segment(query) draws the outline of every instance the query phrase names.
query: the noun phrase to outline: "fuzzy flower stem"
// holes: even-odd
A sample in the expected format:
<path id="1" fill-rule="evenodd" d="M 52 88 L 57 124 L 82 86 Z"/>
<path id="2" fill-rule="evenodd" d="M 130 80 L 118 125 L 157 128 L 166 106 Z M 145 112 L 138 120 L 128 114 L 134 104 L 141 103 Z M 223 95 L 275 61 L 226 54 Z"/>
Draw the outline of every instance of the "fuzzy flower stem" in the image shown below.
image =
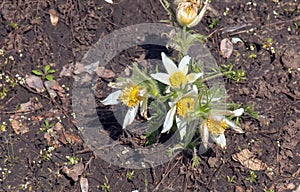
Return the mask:
<path id="1" fill-rule="evenodd" d="M 229 70 L 228 72 L 224 72 L 220 73 L 207 77 L 202 80 L 204 82 L 205 82 L 212 79 L 226 75 L 231 73 Z"/>

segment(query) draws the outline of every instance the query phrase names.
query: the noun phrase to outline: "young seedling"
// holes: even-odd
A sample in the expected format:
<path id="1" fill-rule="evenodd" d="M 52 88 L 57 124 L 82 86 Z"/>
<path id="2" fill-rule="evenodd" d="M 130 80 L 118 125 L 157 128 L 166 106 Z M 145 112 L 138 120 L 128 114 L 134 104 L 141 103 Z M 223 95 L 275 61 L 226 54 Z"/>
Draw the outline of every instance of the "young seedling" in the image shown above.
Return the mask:
<path id="1" fill-rule="evenodd" d="M 221 71 L 226 78 L 227 79 L 231 79 L 237 82 L 242 82 L 240 81 L 246 80 L 245 73 L 242 69 L 238 69 L 234 70 L 233 68 L 233 64 L 231 63 L 227 64 L 229 65 L 221 65 Z"/>
<path id="2" fill-rule="evenodd" d="M 110 185 L 108 184 L 108 180 L 106 176 L 105 175 L 105 180 L 104 184 L 101 185 L 101 189 L 105 192 L 111 192 Z"/>
<path id="3" fill-rule="evenodd" d="M 254 111 L 252 106 L 248 104 L 247 104 L 245 108 L 245 113 L 249 114 L 250 116 L 256 119 L 258 119 L 259 118 L 258 113 Z"/>
<path id="4" fill-rule="evenodd" d="M 209 26 L 210 29 L 212 29 L 216 27 L 219 23 L 219 19 L 218 18 L 214 18 L 212 21 L 212 22 Z"/>
<path id="5" fill-rule="evenodd" d="M 133 169 L 132 171 L 128 171 L 126 174 L 126 178 L 128 181 L 132 181 L 133 177 L 134 177 L 134 173 L 135 173 Z"/>
<path id="6" fill-rule="evenodd" d="M 231 176 L 233 177 L 227 176 L 227 180 L 230 184 L 231 183 L 235 184 L 236 183 L 236 179 L 235 175 Z"/>
<path id="7" fill-rule="evenodd" d="M 43 132 L 47 132 L 56 124 L 54 123 L 50 123 L 48 119 L 47 118 L 41 126 L 40 131 Z"/>
<path id="8" fill-rule="evenodd" d="M 194 148 L 192 162 L 192 166 L 193 168 L 197 168 L 200 163 L 200 158 L 197 154 L 197 152 L 196 148 Z"/>
<path id="9" fill-rule="evenodd" d="M 53 68 L 52 70 L 50 65 L 46 65 L 43 70 L 44 71 L 38 70 L 32 70 L 32 73 L 35 75 L 42 77 L 44 80 L 51 81 L 53 80 L 53 75 L 51 74 L 55 73 L 55 71 Z"/>
<path id="10" fill-rule="evenodd" d="M 78 157 L 74 156 L 66 156 L 67 161 L 68 160 L 67 164 L 70 165 L 74 165 L 78 163 L 79 159 Z"/>
<path id="11" fill-rule="evenodd" d="M 258 180 L 257 176 L 254 171 L 250 170 L 252 171 L 249 171 L 249 176 L 245 178 L 246 180 L 252 183 L 256 183 Z"/>

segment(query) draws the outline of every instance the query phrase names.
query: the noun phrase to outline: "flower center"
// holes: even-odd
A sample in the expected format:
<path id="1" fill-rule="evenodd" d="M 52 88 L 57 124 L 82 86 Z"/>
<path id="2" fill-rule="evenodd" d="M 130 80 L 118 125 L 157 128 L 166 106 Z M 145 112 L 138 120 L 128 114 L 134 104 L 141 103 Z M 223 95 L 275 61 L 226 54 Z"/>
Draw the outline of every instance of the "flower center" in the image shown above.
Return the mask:
<path id="1" fill-rule="evenodd" d="M 188 114 L 189 113 L 193 111 L 194 107 L 194 102 L 195 102 L 194 98 L 190 98 L 186 97 L 188 98 L 183 98 L 179 100 L 176 104 L 176 110 L 178 115 L 183 117 L 186 118 Z"/>
<path id="2" fill-rule="evenodd" d="M 208 118 L 206 122 L 209 132 L 213 134 L 218 135 L 223 134 L 225 130 L 227 125 L 225 121 L 211 120 L 213 119 Z"/>
<path id="3" fill-rule="evenodd" d="M 186 84 L 186 78 L 184 74 L 181 72 L 179 71 L 174 73 L 169 77 L 171 78 L 169 78 L 171 86 L 176 88 L 180 88 Z"/>
<path id="4" fill-rule="evenodd" d="M 142 96 L 140 94 L 140 86 L 128 86 L 130 87 L 125 87 L 122 92 L 120 96 L 120 98 L 121 102 L 128 106 L 128 107 L 132 107 L 138 105 L 140 102 L 142 98 Z"/>

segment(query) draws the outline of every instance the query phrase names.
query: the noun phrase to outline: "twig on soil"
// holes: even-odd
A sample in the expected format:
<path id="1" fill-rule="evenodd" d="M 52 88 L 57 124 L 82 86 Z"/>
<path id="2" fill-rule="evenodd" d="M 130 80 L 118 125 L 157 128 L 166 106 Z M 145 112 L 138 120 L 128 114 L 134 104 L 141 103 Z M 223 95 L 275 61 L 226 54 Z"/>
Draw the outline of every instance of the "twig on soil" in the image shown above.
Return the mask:
<path id="1" fill-rule="evenodd" d="M 180 159 L 182 159 L 183 156 L 180 156 L 177 160 L 177 161 L 172 168 L 170 168 L 167 172 L 162 175 L 163 176 L 159 183 L 156 185 L 152 192 L 158 191 L 158 190 L 160 186 L 164 181 L 166 178 L 170 173 L 177 165 L 178 164 Z M 167 168 L 167 170 L 170 166 L 171 162 L 169 162 Z"/>

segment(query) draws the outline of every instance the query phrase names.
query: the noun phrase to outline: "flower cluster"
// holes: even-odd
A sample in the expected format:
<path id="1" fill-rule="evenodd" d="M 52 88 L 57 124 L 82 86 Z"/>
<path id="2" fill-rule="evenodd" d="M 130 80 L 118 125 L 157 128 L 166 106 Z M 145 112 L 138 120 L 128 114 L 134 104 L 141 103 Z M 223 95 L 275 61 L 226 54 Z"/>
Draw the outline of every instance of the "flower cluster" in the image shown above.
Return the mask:
<path id="1" fill-rule="evenodd" d="M 207 148 L 207 144 L 210 138 L 223 148 L 227 147 L 224 133 L 226 128 L 230 127 L 240 133 L 244 133 L 242 129 L 226 118 L 226 116 L 241 116 L 244 110 L 242 108 L 234 111 L 220 110 L 214 110 L 210 103 L 221 98 L 213 98 L 209 97 L 208 92 L 203 90 L 208 90 L 203 80 L 204 73 L 192 71 L 194 63 L 189 55 L 183 56 L 178 65 L 164 53 L 161 53 L 162 61 L 166 73 L 159 72 L 150 74 L 150 78 L 135 65 L 133 67 L 132 77 L 128 78 L 119 78 L 116 83 L 110 83 L 109 86 L 118 90 L 112 93 L 101 102 L 105 105 L 113 105 L 120 104 L 125 105 L 128 109 L 123 122 L 123 129 L 127 128 L 134 120 L 139 110 L 141 116 L 146 120 L 152 119 L 148 115 L 147 111 L 150 100 L 158 100 L 163 103 L 169 109 L 165 115 L 165 120 L 162 125 L 161 133 L 171 133 L 174 127 L 178 129 L 180 140 L 184 140 L 191 130 L 189 130 L 189 123 L 198 121 L 198 131 L 201 135 L 203 145 Z"/>
<path id="2" fill-rule="evenodd" d="M 113 105 L 120 104 L 126 106 L 128 110 L 124 118 L 122 127 L 125 129 L 133 123 L 138 113 L 147 121 L 151 121 L 158 116 L 164 118 L 164 121 L 155 122 L 156 128 L 161 128 L 161 133 L 173 133 L 177 130 L 181 141 L 186 146 L 201 138 L 202 145 L 207 148 L 210 140 L 212 140 L 222 148 L 226 148 L 225 130 L 230 127 L 239 133 L 243 133 L 243 130 L 227 117 L 239 117 L 244 113 L 244 109 L 240 108 L 233 111 L 218 106 L 224 106 L 222 95 L 218 95 L 219 90 L 208 86 L 205 82 L 221 74 L 216 74 L 204 72 L 201 61 L 194 61 L 188 54 L 189 49 L 195 41 L 201 40 L 201 34 L 192 34 L 189 28 L 196 26 L 201 20 L 205 14 L 210 0 L 177 0 L 173 1 L 177 10 L 173 10 L 167 0 L 160 0 L 163 6 L 173 18 L 172 23 L 177 23 L 184 30 L 180 31 L 175 30 L 168 34 L 169 40 L 166 47 L 171 47 L 178 51 L 178 62 L 174 61 L 162 52 L 161 57 L 165 72 L 159 71 L 160 67 L 153 73 L 148 76 L 146 72 L 142 72 L 136 64 L 133 65 L 131 78 L 119 78 L 116 83 L 110 83 L 109 86 L 116 89 L 118 89 L 101 102 L 105 105 Z M 151 106 L 156 106 L 152 110 L 150 116 L 148 116 Z M 167 110 L 159 110 L 159 104 L 165 105 L 161 107 Z M 152 101 L 157 101 L 155 105 L 150 105 Z"/>

